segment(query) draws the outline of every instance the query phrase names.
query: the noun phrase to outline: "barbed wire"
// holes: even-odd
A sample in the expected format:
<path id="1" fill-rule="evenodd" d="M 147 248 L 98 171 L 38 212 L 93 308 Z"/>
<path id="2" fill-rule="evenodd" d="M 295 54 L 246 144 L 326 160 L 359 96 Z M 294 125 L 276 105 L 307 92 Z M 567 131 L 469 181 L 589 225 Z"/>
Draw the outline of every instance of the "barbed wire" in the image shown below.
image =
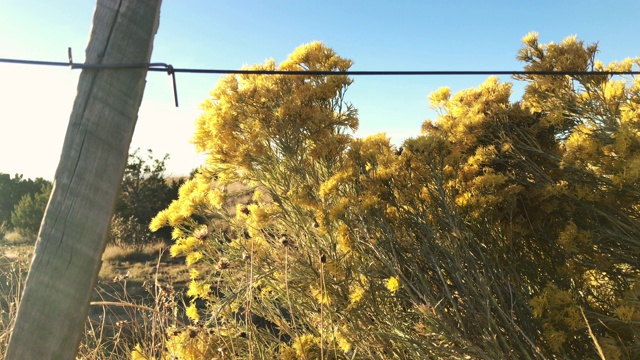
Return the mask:
<path id="1" fill-rule="evenodd" d="M 175 73 L 213 74 L 258 75 L 287 75 L 348 76 L 460 76 L 501 75 L 522 76 L 529 75 L 552 76 L 607 76 L 640 75 L 640 71 L 558 71 L 554 70 L 544 71 L 510 70 L 401 70 L 362 71 L 354 70 L 341 71 L 319 70 L 290 70 L 234 69 L 209 69 L 187 68 L 174 68 L 171 64 L 160 63 L 99 64 L 74 63 L 72 58 L 71 47 L 68 51 L 69 62 L 46 61 L 6 58 L 0 58 L 0 63 L 43 66 L 71 67 L 71 69 L 92 70 L 122 70 L 145 69 L 152 72 L 165 72 L 172 77 L 175 104 L 178 108 L 177 86 L 175 77 Z"/>
<path id="2" fill-rule="evenodd" d="M 187 68 L 177 68 L 165 63 L 142 63 L 120 64 L 91 64 L 67 62 L 43 61 L 18 59 L 0 58 L 0 63 L 8 63 L 29 65 L 52 66 L 69 67 L 73 69 L 103 69 L 108 70 L 147 69 L 148 71 L 182 73 L 217 74 L 244 74 L 267 75 L 321 75 L 325 76 L 338 75 L 361 76 L 418 76 L 455 75 L 564 75 L 573 76 L 596 75 L 604 76 L 623 75 L 640 75 L 640 71 L 560 71 L 556 70 L 542 71 L 510 70 L 401 70 L 361 71 L 355 70 L 340 71 L 322 70 L 268 70 L 246 69 L 209 69 Z"/>

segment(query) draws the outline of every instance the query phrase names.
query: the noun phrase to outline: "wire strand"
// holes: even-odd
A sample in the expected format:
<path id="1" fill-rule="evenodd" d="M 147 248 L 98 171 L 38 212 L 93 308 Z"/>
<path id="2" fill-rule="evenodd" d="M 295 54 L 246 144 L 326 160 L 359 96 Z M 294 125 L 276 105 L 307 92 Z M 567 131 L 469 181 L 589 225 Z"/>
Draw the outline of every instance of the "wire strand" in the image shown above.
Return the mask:
<path id="1" fill-rule="evenodd" d="M 261 75 L 284 75 L 349 76 L 444 76 L 507 75 L 515 76 L 520 75 L 565 76 L 591 76 L 640 75 L 640 71 L 537 71 L 473 70 L 451 71 L 447 70 L 439 71 L 334 71 L 322 70 L 318 71 L 310 70 L 259 70 L 243 69 L 239 70 L 219 69 L 175 68 L 171 64 L 161 63 L 101 64 L 73 63 L 72 49 L 68 47 L 68 62 L 63 62 L 0 58 L 0 63 L 27 65 L 69 67 L 73 69 L 91 70 L 124 70 L 145 69 L 151 72 L 165 72 L 172 77 L 175 107 L 178 107 L 178 95 L 175 74 L 180 73 L 209 74 Z"/>
<path id="2" fill-rule="evenodd" d="M 258 70 L 242 69 L 238 70 L 230 69 L 209 69 L 187 68 L 177 68 L 165 63 L 142 63 L 120 64 L 89 64 L 79 63 L 0 58 L 0 63 L 31 65 L 69 67 L 73 69 L 98 69 L 111 70 L 144 69 L 154 72 L 208 74 L 238 74 L 261 75 L 317 75 L 326 76 L 337 75 L 360 76 L 437 76 L 452 75 L 456 76 L 491 75 L 538 75 L 579 76 L 594 75 L 603 76 L 626 75 L 640 75 L 640 71 L 552 71 L 498 70 L 446 70 L 438 71 L 406 70 L 394 71 L 390 70 L 374 71 L 330 71 L 322 70 L 318 71 L 308 70 Z"/>

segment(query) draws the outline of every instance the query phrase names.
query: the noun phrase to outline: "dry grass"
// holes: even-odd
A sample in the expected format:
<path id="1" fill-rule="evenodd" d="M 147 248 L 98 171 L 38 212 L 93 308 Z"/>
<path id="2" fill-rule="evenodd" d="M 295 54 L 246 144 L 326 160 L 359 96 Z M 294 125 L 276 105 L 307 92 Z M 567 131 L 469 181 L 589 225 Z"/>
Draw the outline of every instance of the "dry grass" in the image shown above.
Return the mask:
<path id="1" fill-rule="evenodd" d="M 0 241 L 4 245 L 10 245 L 14 246 L 21 245 L 33 245 L 37 239 L 26 236 L 21 235 L 16 231 L 10 231 L 5 233 L 3 238 Z"/>
<path id="2" fill-rule="evenodd" d="M 29 264 L 26 257 L 10 258 L 0 254 L 0 307 L 1 311 L 0 320 L 0 354 L 4 354 L 9 340 L 10 332 L 13 327 L 19 304 L 19 298 L 24 286 Z"/>
<path id="3" fill-rule="evenodd" d="M 153 274 L 156 262 L 163 253 L 167 246 L 165 243 L 156 243 L 143 246 L 142 248 L 132 247 L 123 247 L 115 245 L 110 245 L 105 248 L 102 259 L 103 263 L 99 275 L 99 279 L 114 279 L 129 274 L 130 277 L 138 279 L 144 279 Z"/>
<path id="4" fill-rule="evenodd" d="M 142 282 L 147 281 L 157 276 L 161 281 L 183 283 L 188 281 L 189 275 L 183 257 L 173 258 L 167 253 L 168 245 L 164 243 L 160 242 L 147 245 L 139 249 L 132 247 L 122 247 L 115 245 L 111 245 L 107 246 L 102 258 L 103 263 L 99 275 L 99 281 L 103 282 L 107 282 L 117 278 L 127 277 L 128 279 Z M 160 263 L 158 267 L 158 260 Z"/>
<path id="5" fill-rule="evenodd" d="M 161 349 L 163 337 L 169 327 L 182 324 L 183 289 L 189 278 L 189 273 L 182 258 L 175 259 L 170 257 L 166 251 L 168 245 L 161 243 L 153 243 L 138 249 L 130 247 L 107 246 L 103 255 L 103 263 L 90 308 L 84 336 L 79 348 L 78 359 L 117 359 L 130 358 L 132 349 L 139 343 L 146 349 Z M 0 353 L 4 355 L 19 303 L 19 298 L 24 286 L 33 249 L 33 245 L 21 245 L 28 242 L 18 234 L 11 232 L 0 244 Z"/>
<path id="6" fill-rule="evenodd" d="M 160 253 L 164 251 L 167 247 L 167 244 L 160 242 L 144 245 L 140 248 L 134 247 L 125 247 L 114 245 L 109 245 L 106 247 L 102 257 L 102 261 L 132 262 L 140 262 L 156 260 Z"/>
<path id="7" fill-rule="evenodd" d="M 84 359 L 115 359 L 130 358 L 132 349 L 138 345 L 146 349 L 162 350 L 168 328 L 184 324 L 179 316 L 182 292 L 175 289 L 173 284 L 163 279 L 163 274 L 160 270 L 164 252 L 159 252 L 155 262 L 133 263 L 126 262 L 122 264 L 130 264 L 127 268 L 126 274 L 117 276 L 113 280 L 102 279 L 96 287 L 87 322 L 84 337 L 79 349 L 78 357 Z M 131 256 L 125 251 L 123 257 Z"/>
<path id="8" fill-rule="evenodd" d="M 139 247 L 110 245 L 106 247 L 102 257 L 102 265 L 89 312 L 84 336 L 79 348 L 78 359 L 115 359 L 130 358 L 132 349 L 139 343 L 144 350 L 155 349 L 157 355 L 162 348 L 165 334 L 174 327 L 184 328 L 187 321 L 184 313 L 185 289 L 191 277 L 183 257 L 173 258 L 168 254 L 168 244 L 160 242 Z M 0 241 L 0 331 L 0 354 L 4 354 L 18 307 L 20 295 L 24 286 L 35 241 L 12 231 L 6 233 Z M 236 203 L 249 203 L 253 192 L 250 187 L 238 183 L 229 185 L 231 192 L 242 190 L 245 194 L 228 202 L 226 207 L 230 213 L 234 213 Z M 203 271 L 204 264 L 194 266 Z"/>

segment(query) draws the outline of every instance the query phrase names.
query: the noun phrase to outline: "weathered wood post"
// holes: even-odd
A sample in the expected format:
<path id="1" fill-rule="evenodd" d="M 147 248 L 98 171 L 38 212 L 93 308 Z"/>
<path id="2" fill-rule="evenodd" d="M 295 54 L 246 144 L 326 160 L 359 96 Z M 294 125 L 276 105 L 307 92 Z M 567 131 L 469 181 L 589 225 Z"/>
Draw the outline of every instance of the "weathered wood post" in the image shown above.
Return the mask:
<path id="1" fill-rule="evenodd" d="M 40 229 L 33 258 L 12 334 L 5 359 L 74 359 L 84 328 L 91 296 L 100 267 L 110 221 L 128 156 L 128 152 L 145 86 L 146 68 L 130 69 L 82 69 L 59 165 L 56 172 L 53 191 Z M 158 27 L 161 0 L 98 0 L 94 14 L 92 31 L 86 53 L 86 64 L 115 64 L 148 63 L 151 57 L 153 40 Z"/>

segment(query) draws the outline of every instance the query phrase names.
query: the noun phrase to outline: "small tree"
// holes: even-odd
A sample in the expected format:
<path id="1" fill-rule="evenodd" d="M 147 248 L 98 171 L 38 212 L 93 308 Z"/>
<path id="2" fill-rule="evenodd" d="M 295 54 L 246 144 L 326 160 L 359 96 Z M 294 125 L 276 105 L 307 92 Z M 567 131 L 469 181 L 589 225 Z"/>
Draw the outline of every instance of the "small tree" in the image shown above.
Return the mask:
<path id="1" fill-rule="evenodd" d="M 30 179 L 24 179 L 20 173 L 13 176 L 4 173 L 0 173 L 0 225 L 4 224 L 8 231 L 12 227 L 11 218 L 11 214 L 14 209 L 23 196 L 27 194 L 33 195 L 41 191 L 44 185 L 50 184 L 50 182 L 42 178 Z"/>
<path id="2" fill-rule="evenodd" d="M 165 162 L 169 157 L 168 153 L 162 159 L 154 158 L 152 150 L 148 150 L 145 158 L 140 153 L 140 149 L 137 149 L 129 155 L 129 160 L 124 174 L 120 192 L 111 226 L 110 241 L 113 243 L 140 246 L 152 239 L 163 239 L 167 240 L 171 237 L 168 229 L 152 235 L 148 229 L 148 225 L 153 217 L 161 210 L 167 207 L 173 199 L 177 198 L 178 188 L 182 184 L 181 180 L 169 181 L 163 176 L 166 168 Z"/>
<path id="3" fill-rule="evenodd" d="M 20 200 L 11 214 L 11 222 L 13 226 L 22 236 L 35 237 L 39 230 L 40 226 L 52 189 L 52 184 L 46 184 L 41 187 L 39 192 L 35 194 L 25 194 Z"/>

